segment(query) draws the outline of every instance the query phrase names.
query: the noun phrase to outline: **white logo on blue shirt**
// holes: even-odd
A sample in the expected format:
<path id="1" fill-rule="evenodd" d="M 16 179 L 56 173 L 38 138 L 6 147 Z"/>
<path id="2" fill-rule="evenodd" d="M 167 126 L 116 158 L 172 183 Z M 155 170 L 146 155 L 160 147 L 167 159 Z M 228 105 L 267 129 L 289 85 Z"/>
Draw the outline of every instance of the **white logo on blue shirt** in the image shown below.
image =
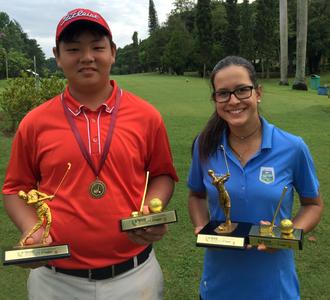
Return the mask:
<path id="1" fill-rule="evenodd" d="M 273 167 L 261 167 L 260 170 L 259 180 L 264 183 L 267 184 L 273 183 L 275 180 L 275 172 Z"/>

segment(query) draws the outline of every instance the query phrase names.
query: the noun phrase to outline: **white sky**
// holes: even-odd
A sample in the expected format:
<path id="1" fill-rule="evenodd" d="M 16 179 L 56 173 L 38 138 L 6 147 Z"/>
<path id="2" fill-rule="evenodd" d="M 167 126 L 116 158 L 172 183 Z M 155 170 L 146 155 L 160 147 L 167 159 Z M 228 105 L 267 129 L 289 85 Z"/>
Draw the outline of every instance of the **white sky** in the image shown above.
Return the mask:
<path id="1" fill-rule="evenodd" d="M 148 14 L 149 0 L 66 0 L 0 0 L 0 10 L 8 14 L 10 18 L 16 20 L 31 39 L 36 39 L 38 44 L 40 45 L 47 58 L 52 57 L 52 48 L 55 43 L 55 33 L 56 27 L 60 19 L 70 10 L 76 8 L 87 8 L 99 12 L 107 21 L 112 32 L 113 38 L 119 48 L 131 43 L 134 31 L 138 31 L 138 39 L 145 39 L 148 35 Z M 173 7 L 173 0 L 154 0 L 154 2 L 160 24 L 166 21 L 168 15 Z"/>

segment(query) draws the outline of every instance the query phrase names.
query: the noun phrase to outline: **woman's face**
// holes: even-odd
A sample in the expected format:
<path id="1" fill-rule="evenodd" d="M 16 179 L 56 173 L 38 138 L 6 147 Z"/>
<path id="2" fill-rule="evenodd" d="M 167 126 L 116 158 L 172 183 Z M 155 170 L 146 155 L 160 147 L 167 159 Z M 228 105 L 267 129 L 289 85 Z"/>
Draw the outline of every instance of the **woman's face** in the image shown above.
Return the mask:
<path id="1" fill-rule="evenodd" d="M 229 92 L 236 90 L 236 95 L 231 93 L 228 102 L 215 102 L 216 108 L 218 115 L 228 123 L 229 127 L 254 127 L 257 121 L 259 123 L 258 107 L 258 101 L 261 96 L 261 91 L 259 87 L 254 89 L 248 89 L 253 85 L 248 72 L 243 66 L 232 65 L 219 70 L 216 74 L 213 80 L 215 91 L 221 97 Z M 246 98 L 242 100 L 238 98 Z"/>

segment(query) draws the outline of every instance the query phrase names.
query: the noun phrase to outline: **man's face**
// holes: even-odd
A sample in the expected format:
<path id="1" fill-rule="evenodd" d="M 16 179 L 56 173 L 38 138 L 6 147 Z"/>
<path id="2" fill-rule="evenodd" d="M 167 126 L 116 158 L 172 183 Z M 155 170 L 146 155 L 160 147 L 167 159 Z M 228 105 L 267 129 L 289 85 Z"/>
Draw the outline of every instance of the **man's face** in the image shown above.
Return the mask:
<path id="1" fill-rule="evenodd" d="M 70 86 L 75 89 L 83 91 L 92 87 L 95 88 L 101 88 L 108 83 L 112 64 L 115 62 L 115 49 L 111 47 L 108 37 L 95 35 L 88 31 L 85 31 L 73 39 L 73 41 L 67 42 L 61 41 L 59 44 L 59 49 L 54 50 L 58 66 L 63 70 L 65 76 L 68 80 Z"/>

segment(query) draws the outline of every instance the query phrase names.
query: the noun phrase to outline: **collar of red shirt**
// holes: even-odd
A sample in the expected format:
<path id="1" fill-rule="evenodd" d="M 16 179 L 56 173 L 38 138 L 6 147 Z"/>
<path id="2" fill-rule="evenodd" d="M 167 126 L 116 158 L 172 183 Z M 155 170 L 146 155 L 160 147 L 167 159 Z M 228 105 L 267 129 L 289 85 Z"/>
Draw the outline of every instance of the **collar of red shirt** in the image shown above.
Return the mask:
<path id="1" fill-rule="evenodd" d="M 85 106 L 80 103 L 71 95 L 69 91 L 69 87 L 67 86 L 64 92 L 64 96 L 66 100 L 66 104 L 69 110 L 74 116 L 78 116 L 83 110 L 83 109 L 90 110 Z M 110 114 L 111 114 L 114 108 L 114 104 L 117 91 L 118 87 L 116 82 L 114 80 L 110 80 L 110 84 L 113 86 L 113 90 L 111 94 L 108 99 L 107 99 L 98 107 L 97 111 L 100 111 L 104 107 L 104 111 Z"/>

